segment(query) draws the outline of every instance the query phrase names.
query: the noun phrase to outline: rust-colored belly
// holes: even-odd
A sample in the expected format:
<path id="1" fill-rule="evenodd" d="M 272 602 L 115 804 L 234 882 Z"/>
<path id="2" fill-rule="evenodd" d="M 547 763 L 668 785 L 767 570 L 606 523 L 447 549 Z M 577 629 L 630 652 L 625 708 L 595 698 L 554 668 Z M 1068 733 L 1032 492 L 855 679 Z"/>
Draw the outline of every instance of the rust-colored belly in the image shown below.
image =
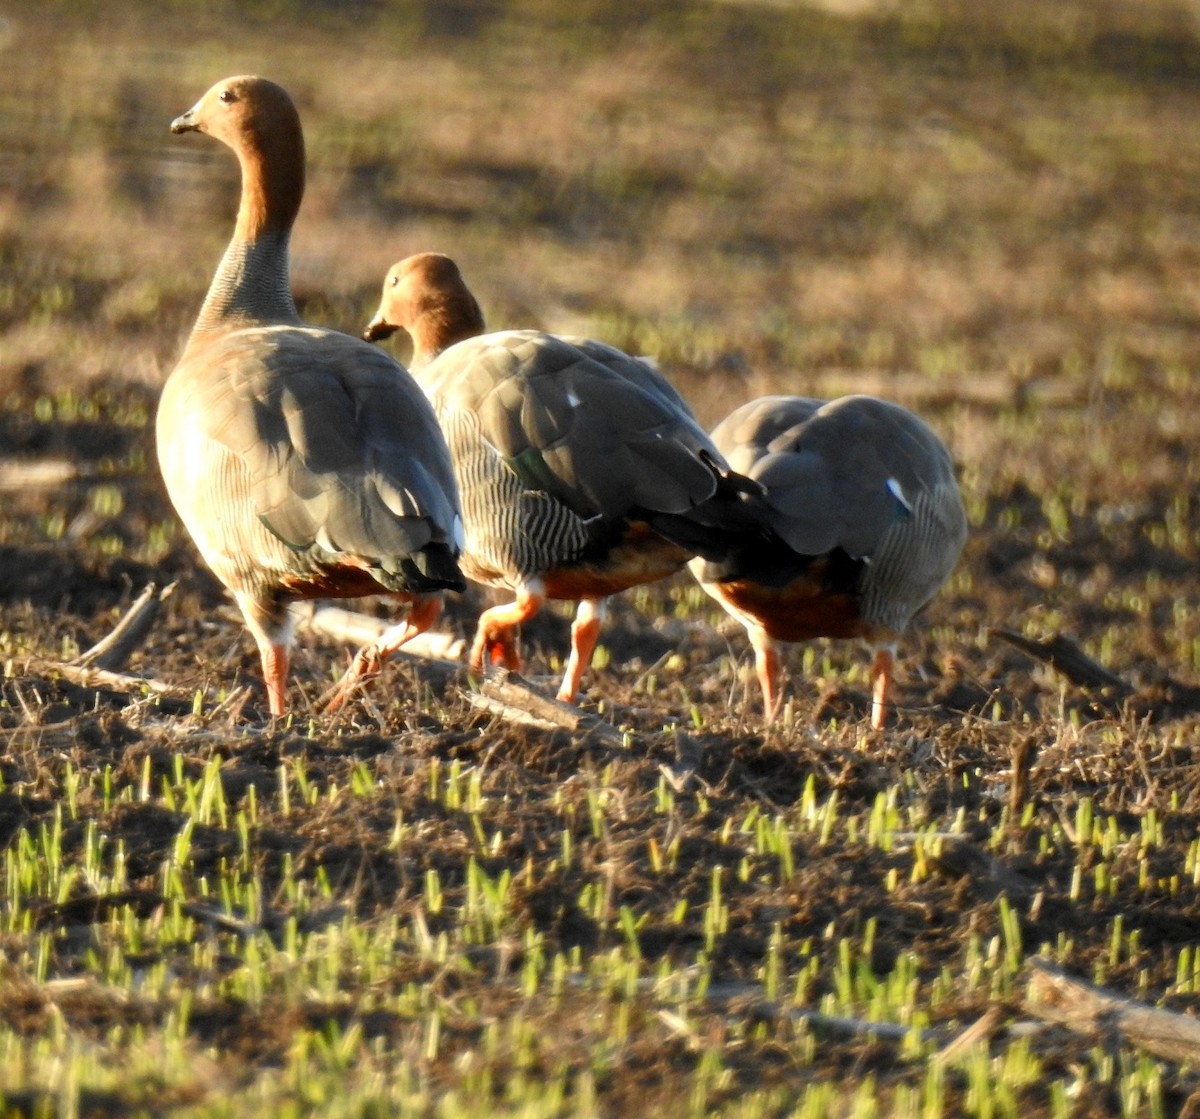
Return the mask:
<path id="1" fill-rule="evenodd" d="M 804 641 L 819 637 L 848 638 L 869 636 L 872 628 L 860 615 L 860 600 L 856 594 L 832 591 L 824 584 L 821 571 L 815 568 L 782 587 L 771 587 L 751 581 L 733 580 L 716 584 L 714 588 L 721 598 L 738 613 L 753 618 L 773 639 L 790 642 Z"/>
<path id="2" fill-rule="evenodd" d="M 368 569 L 348 562 L 308 572 L 287 574 L 279 582 L 285 594 L 292 599 L 302 600 L 324 598 L 354 598 L 380 594 L 407 599 L 411 597 L 381 584 Z"/>
<path id="3" fill-rule="evenodd" d="M 542 576 L 548 598 L 568 600 L 606 597 L 633 587 L 665 578 L 681 570 L 691 555 L 683 549 L 664 539 L 643 523 L 631 524 L 618 543 L 607 551 L 604 556 L 548 570 Z"/>

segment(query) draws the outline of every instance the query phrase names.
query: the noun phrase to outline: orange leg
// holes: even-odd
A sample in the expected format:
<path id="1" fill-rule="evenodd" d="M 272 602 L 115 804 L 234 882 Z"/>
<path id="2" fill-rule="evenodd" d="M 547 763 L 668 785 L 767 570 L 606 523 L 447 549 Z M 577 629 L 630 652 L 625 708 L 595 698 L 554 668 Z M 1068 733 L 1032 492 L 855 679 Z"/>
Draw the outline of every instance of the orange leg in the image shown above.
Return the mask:
<path id="1" fill-rule="evenodd" d="M 557 700 L 573 704 L 579 690 L 584 672 L 590 664 L 598 639 L 605 613 L 604 602 L 594 599 L 584 599 L 579 602 L 575 619 L 572 624 L 572 645 L 568 663 L 561 686 L 557 694 Z"/>
<path id="2" fill-rule="evenodd" d="M 469 665 L 472 672 L 482 674 L 487 663 L 503 663 L 506 668 L 516 671 L 522 666 L 513 630 L 536 615 L 544 604 L 544 596 L 539 589 L 526 586 L 518 589 L 514 602 L 490 608 L 481 614 L 470 655 Z"/>
<path id="3" fill-rule="evenodd" d="M 234 597 L 243 615 L 247 627 L 254 638 L 258 649 L 271 716 L 277 717 L 287 713 L 287 680 L 290 662 L 289 652 L 292 640 L 294 623 L 287 605 L 267 595 L 259 596 L 251 592 L 234 592 Z"/>
<path id="4" fill-rule="evenodd" d="M 270 644 L 260 648 L 260 656 L 271 715 L 275 717 L 281 716 L 286 712 L 287 702 L 286 697 L 289 662 L 289 652 L 286 644 Z"/>
<path id="5" fill-rule="evenodd" d="M 515 672 L 520 670 L 522 666 L 522 657 L 518 644 L 515 626 L 497 637 L 491 647 L 489 654 L 489 662 L 494 665 L 502 665 L 507 669 Z"/>
<path id="6" fill-rule="evenodd" d="M 894 676 L 894 651 L 891 647 L 886 646 L 876 649 L 872 663 L 870 673 L 872 684 L 872 700 L 871 723 L 872 729 L 881 729 L 884 724 L 889 703 L 889 695 Z"/>
<path id="7" fill-rule="evenodd" d="M 356 689 L 379 672 L 383 664 L 407 642 L 430 627 L 440 615 L 443 602 L 439 594 L 414 599 L 405 621 L 387 629 L 378 640 L 369 644 L 359 651 L 343 676 L 323 700 L 323 709 L 328 712 L 336 711 L 348 700 Z"/>
<path id="8" fill-rule="evenodd" d="M 779 657 L 773 640 L 762 628 L 756 626 L 748 628 L 748 633 L 755 652 L 756 664 L 756 672 L 763 696 L 764 722 L 769 725 L 777 716 L 781 703 L 781 695 L 777 683 L 779 675 Z"/>

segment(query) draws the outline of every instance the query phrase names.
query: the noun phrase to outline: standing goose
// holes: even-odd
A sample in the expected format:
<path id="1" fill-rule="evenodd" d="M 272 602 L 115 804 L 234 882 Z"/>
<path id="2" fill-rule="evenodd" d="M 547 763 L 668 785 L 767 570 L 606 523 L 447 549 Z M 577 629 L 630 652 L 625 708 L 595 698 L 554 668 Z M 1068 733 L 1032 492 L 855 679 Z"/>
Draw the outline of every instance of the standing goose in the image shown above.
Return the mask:
<path id="1" fill-rule="evenodd" d="M 443 589 L 465 589 L 456 561 L 462 537 L 458 499 L 448 451 L 426 397 L 400 364 L 356 337 L 303 324 L 293 303 L 288 272 L 288 242 L 304 189 L 304 144 L 297 110 L 282 87 L 255 76 L 221 80 L 170 126 L 173 133 L 201 131 L 232 147 L 241 165 L 242 191 L 235 229 L 180 360 L 165 384 L 157 415 L 157 451 L 168 494 L 206 562 L 233 595 L 258 646 L 272 715 L 284 714 L 292 627 L 290 603 L 299 599 L 387 594 L 411 603 L 408 618 L 358 654 L 329 703 L 334 708 L 408 638 L 428 627 L 439 614 Z"/>
<path id="2" fill-rule="evenodd" d="M 570 657 L 557 698 L 573 703 L 597 642 L 607 595 L 675 573 L 695 554 L 722 555 L 731 537 L 726 517 L 745 518 L 739 492 L 758 487 L 731 472 L 680 396 L 653 367 L 602 343 L 523 329 L 486 334 L 483 317 L 456 264 L 446 256 L 425 252 L 395 264 L 385 281 L 381 306 L 363 336 L 375 341 L 403 328 L 413 340 L 412 367 L 431 400 L 446 433 L 463 502 L 465 537 L 462 565 L 466 576 L 480 583 L 514 590 L 515 600 L 482 613 L 470 655 L 472 670 L 481 671 L 489 659 L 515 669 L 520 665 L 514 630 L 537 613 L 546 598 L 578 601 Z"/>
<path id="3" fill-rule="evenodd" d="M 746 627 L 756 654 L 756 668 L 768 721 L 778 709 L 776 641 L 802 641 L 817 637 L 862 638 L 876 646 L 871 668 L 873 729 L 883 726 L 893 676 L 895 643 L 912 619 L 946 581 L 963 548 L 968 528 L 949 453 L 925 422 L 896 404 L 857 394 L 828 402 L 793 396 L 767 396 L 740 406 L 713 430 L 711 437 L 733 467 L 762 484 L 772 537 L 766 546 L 760 539 L 722 561 L 693 560 L 690 565 L 701 586 Z"/>

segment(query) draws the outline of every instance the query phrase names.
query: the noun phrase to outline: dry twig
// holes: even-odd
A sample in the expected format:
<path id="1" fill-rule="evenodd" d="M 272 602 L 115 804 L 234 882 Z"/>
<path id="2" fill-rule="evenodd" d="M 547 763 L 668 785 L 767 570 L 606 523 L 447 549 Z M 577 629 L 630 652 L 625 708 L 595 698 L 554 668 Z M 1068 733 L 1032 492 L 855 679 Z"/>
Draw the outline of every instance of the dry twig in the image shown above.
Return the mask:
<path id="1" fill-rule="evenodd" d="M 31 460 L 6 458 L 0 460 L 0 491 L 14 492 L 37 488 L 56 488 L 79 477 L 86 469 L 68 460 L 62 459 L 45 459 Z"/>
<path id="2" fill-rule="evenodd" d="M 322 637 L 361 648 L 377 640 L 394 624 L 394 620 L 379 618 L 343 608 L 324 604 L 306 611 L 298 607 L 299 625 Z M 442 661 L 448 669 L 456 669 L 464 648 L 464 642 L 461 638 L 439 631 L 428 631 L 411 638 L 403 647 L 400 653 L 428 661 Z"/>
<path id="3" fill-rule="evenodd" d="M 151 678 L 127 675 L 98 668 L 38 658 L 31 658 L 24 662 L 25 672 L 59 676 L 82 687 L 92 687 L 132 694 L 144 689 L 156 695 L 190 700 L 194 694 L 193 690 L 165 683 Z"/>
<path id="4" fill-rule="evenodd" d="M 1109 671 L 1082 651 L 1075 642 L 1060 633 L 1042 641 L 1031 639 L 1011 630 L 993 627 L 988 633 L 1010 644 L 1036 659 L 1048 664 L 1075 685 L 1090 689 L 1111 689 L 1119 699 L 1133 694 L 1135 689 L 1121 677 Z"/>
<path id="5" fill-rule="evenodd" d="M 109 634 L 79 656 L 71 663 L 77 666 L 116 671 L 124 666 L 133 652 L 143 644 L 157 619 L 162 604 L 175 590 L 177 583 L 173 582 L 160 590 L 155 583 L 149 583 Z"/>
<path id="6" fill-rule="evenodd" d="M 1027 1012 L 1080 1033 L 1113 1031 L 1130 1043 L 1161 1057 L 1182 1063 L 1196 1064 L 1200 1059 L 1200 1020 L 1175 1012 L 1159 1009 L 1142 1002 L 1114 994 L 1075 978 L 1046 961 L 1035 959 L 1030 961 L 1024 1006 Z"/>
<path id="7" fill-rule="evenodd" d="M 623 738 L 619 731 L 598 718 L 571 705 L 542 695 L 516 674 L 510 672 L 483 682 L 479 692 L 467 692 L 467 699 L 473 705 L 484 709 L 509 722 L 537 727 L 547 730 L 565 730 L 574 735 L 593 738 L 606 745 L 618 748 L 623 747 Z"/>

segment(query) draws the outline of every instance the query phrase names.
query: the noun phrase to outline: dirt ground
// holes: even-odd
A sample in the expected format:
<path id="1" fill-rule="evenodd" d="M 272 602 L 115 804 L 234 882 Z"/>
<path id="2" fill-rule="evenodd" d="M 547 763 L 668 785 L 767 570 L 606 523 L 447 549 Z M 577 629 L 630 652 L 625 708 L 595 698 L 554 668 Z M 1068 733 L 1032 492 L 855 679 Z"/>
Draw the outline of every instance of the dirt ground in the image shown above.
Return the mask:
<path id="1" fill-rule="evenodd" d="M 578 27 L 553 4 L 293 5 L 308 31 L 278 36 L 279 4 L 130 5 L 121 20 L 73 5 L 18 5 L 1 21 L 0 166 L 0 667 L 0 1092 L 19 1113 L 51 1113 L 34 1061 L 67 1037 L 80 1052 L 159 1063 L 172 1028 L 186 1061 L 116 1082 L 84 1078 L 80 1113 L 159 1113 L 234 1097 L 351 1024 L 362 1033 L 351 1069 L 416 1068 L 430 1092 L 426 1115 L 472 1071 L 504 1087 L 587 1075 L 603 1116 L 705 1114 L 793 1116 L 807 1088 L 829 1084 L 842 1104 L 872 1077 L 882 1112 L 945 1073 L 945 1114 L 991 1114 L 979 1077 L 1008 1091 L 995 1115 L 1200 1115 L 1200 1062 L 1152 1061 L 1111 1034 L 1035 1024 L 1021 998 L 1033 956 L 1162 1009 L 1200 1014 L 1200 589 L 1200 466 L 1193 419 L 1200 410 L 1200 146 L 1195 18 L 1185 4 L 973 5 L 946 0 L 849 19 L 794 4 L 595 4 Z M 387 264 L 413 250 L 446 249 L 462 259 L 495 327 L 541 325 L 653 354 L 708 426 L 750 395 L 873 392 L 915 409 L 944 437 L 958 464 L 971 533 L 959 567 L 901 647 L 894 712 L 882 732 L 868 730 L 867 652 L 848 642 L 789 648 L 786 710 L 764 729 L 746 636 L 685 576 L 616 597 L 580 707 L 609 732 L 524 727 L 481 707 L 462 666 L 401 656 L 336 717 L 314 706 L 354 650 L 302 628 L 292 671 L 293 719 L 269 721 L 253 641 L 168 508 L 153 456 L 153 409 L 228 234 L 236 190 L 232 160 L 199 137 L 169 138 L 166 125 L 220 75 L 263 69 L 303 103 L 311 171 L 292 261 L 298 303 L 307 320 L 354 331 L 366 321 Z M 345 926 L 365 936 L 397 929 L 385 972 L 363 982 L 352 959 L 317 993 L 298 951 L 255 998 L 239 990 L 256 935 L 286 954 L 289 939 Z M 104 636 L 148 583 L 176 586 L 118 682 L 82 683 L 63 667 Z M 529 686 L 552 696 L 568 648 L 569 612 L 553 607 L 523 633 Z M 898 1037 L 802 1022 L 798 1009 L 927 1025 L 920 1059 Z M 186 788 L 214 770 L 228 811 L 254 823 L 197 822 Z M 523 967 L 567 959 L 580 998 L 526 991 Z M 449 596 L 441 629 L 469 638 L 485 595 Z M 195 994 L 188 1010 L 136 995 L 155 968 Z M 929 1056 L 982 1019 L 979 1067 Z M 235 877 L 261 884 L 261 927 L 246 931 L 247 902 L 215 897 Z M 507 890 L 502 917 L 471 915 L 480 872 Z M 38 870 L 45 849 L 59 850 L 72 873 L 48 886 Z M 182 835 L 190 842 L 174 897 L 164 897 Z M 516 1020 L 531 1034 L 499 1045 L 495 1024 Z M 121 864 L 125 886 L 107 894 L 94 884 Z M 1156 1082 L 1154 1107 L 1120 1086 Z M 780 1093 L 743 1114 L 738 1101 L 758 1091 Z"/>
<path id="2" fill-rule="evenodd" d="M 1112 893 L 1079 872 L 1078 853 L 1038 842 L 1070 821 L 1083 797 L 1132 831 L 1156 813 L 1166 833 L 1151 858 L 1155 876 L 1179 875 L 1200 820 L 1200 767 L 1194 754 L 1200 692 L 1165 669 L 1154 636 L 1181 601 L 1168 588 L 1191 581 L 1195 556 L 1167 548 L 1150 528 L 1176 516 L 1194 526 L 1197 499 L 1155 486 L 1109 515 L 1072 516 L 1069 533 L 1053 531 L 1041 496 L 1021 484 L 987 498 L 957 577 L 930 609 L 901 656 L 896 713 L 884 732 L 866 732 L 865 652 L 847 644 L 790 650 L 791 705 L 778 725 L 763 731 L 745 638 L 681 578 L 614 601 L 603 666 L 590 672 L 584 708 L 629 733 L 623 745 L 571 733 L 515 727 L 468 704 L 463 671 L 402 656 L 342 716 L 308 716 L 312 702 L 351 651 L 302 634 L 293 677 L 301 715 L 288 727 L 268 722 L 255 652 L 232 606 L 182 536 L 166 541 L 153 564 L 127 555 L 170 516 L 146 445 L 152 429 L 111 420 L 153 409 L 148 389 L 110 388 L 87 420 L 38 419 L 35 400 L 15 400 L 0 420 L 0 436 L 21 462 L 66 461 L 78 475 L 66 484 L 9 489 L 0 568 L 0 622 L 6 665 L 0 720 L 0 844 L 48 819 L 67 773 L 111 771 L 114 784 L 200 771 L 215 757 L 232 807 L 254 786 L 261 804 L 277 789 L 281 762 L 301 758 L 314 785 L 344 784 L 363 765 L 388 793 L 376 812 L 334 809 L 261 818 L 259 872 L 278 884 L 287 864 L 332 883 L 332 920 L 349 907 L 364 919 L 414 912 L 423 875 L 435 868 L 451 890 L 463 889 L 464 821 L 429 798 L 430 765 L 479 768 L 486 792 L 503 806 L 493 821 L 504 840 L 487 858 L 489 873 L 512 872 L 553 850 L 562 820 L 550 806 L 565 796 L 583 804 L 599 773 L 624 806 L 599 845 L 581 821 L 577 840 L 587 852 L 579 881 L 561 871 L 520 888 L 520 919 L 556 949 L 600 953 L 616 934 L 575 900 L 587 875 L 602 875 L 615 907 L 641 913 L 640 950 L 648 959 L 684 959 L 704 938 L 695 922 L 673 923 L 666 903 L 688 898 L 701 910 L 715 866 L 727 868 L 729 928 L 713 954 L 714 980 L 738 990 L 758 973 L 773 934 L 831 941 L 873 925 L 869 967 L 882 976 L 911 954 L 924 977 L 959 963 L 964 942 L 996 936 L 1000 894 L 1020 909 L 1023 945 L 1058 945 L 1084 976 L 1103 960 L 1109 984 L 1155 997 L 1173 984 L 1179 951 L 1200 940 L 1200 910 L 1193 890 Z M 728 832 L 750 810 L 771 814 L 836 789 L 843 812 L 869 814 L 880 796 L 896 798 L 911 827 L 967 820 L 961 841 L 948 846 L 933 873 L 918 883 L 885 887 L 890 870 L 905 873 L 912 857 L 841 839 L 797 844 L 795 877 L 785 890 L 738 879 L 747 854 Z M 132 887 L 126 896 L 97 900 L 86 892 L 43 904 L 36 921 L 58 935 L 56 974 L 83 969 L 81 930 L 116 905 L 149 911 L 159 902 L 155 876 L 178 837 L 179 815 L 153 803 L 104 806 L 91 801 L 63 835 L 66 850 L 83 842 L 86 819 L 124 846 Z M 42 662 L 70 658 L 102 636 L 147 582 L 179 584 L 127 671 L 178 686 L 178 695 L 155 698 L 66 682 Z M 1036 604 L 1077 647 L 1109 649 L 1127 688 L 1078 688 L 1026 653 L 989 634 L 989 626 L 1018 626 Z M 194 1020 L 198 1037 L 255 1062 L 286 1050 L 296 1012 L 215 1002 Z M 568 615 L 551 609 L 525 632 L 528 680 L 551 695 L 568 636 Z M 835 1077 L 864 1062 L 884 1078 L 904 1075 L 894 1046 L 861 1038 L 828 1049 L 826 1073 Z M 236 848 L 229 830 L 199 827 L 191 840 L 197 874 L 220 867 Z M 692 791 L 666 831 L 653 805 L 662 774 L 687 765 Z M 420 859 L 399 864 L 385 841 L 397 815 L 422 821 Z M 959 989 L 933 1012 L 932 1023 L 970 1021 L 995 1000 Z M 737 1070 L 733 1085 L 788 1084 L 787 1069 L 753 1052 Z M 656 1094 L 644 1080 L 615 1077 L 604 1089 L 610 1115 Z M 33 1034 L 44 1027 L 46 1006 L 13 988 L 4 1012 Z M 449 601 L 443 627 L 467 636 L 483 598 L 475 591 Z M 679 852 L 666 896 L 647 863 L 648 837 Z M 1040 1052 L 1051 1073 L 1079 1059 L 1086 1043 L 1056 1035 Z M 132 1011 L 79 1004 L 71 1019 L 98 1031 Z M 1115 606 L 1111 586 L 1163 588 L 1153 603 Z M 1165 1096 L 1179 1105 L 1200 1086 L 1190 1072 L 1171 1072 Z M 692 1057 L 676 1042 L 644 1061 L 687 1067 Z M 1104 634 L 1125 624 L 1143 635 L 1139 646 L 1103 645 Z M 412 1024 L 382 1016 L 370 1028 L 398 1040 Z M 1113 953 L 1112 921 L 1136 932 L 1128 951 Z M 1134 875 L 1147 873 L 1133 847 L 1112 865 Z M 1090 1107 L 1108 1114 L 1111 1088 L 1095 1082 Z M 1006 814 L 1025 821 L 997 846 L 996 829 Z M 559 1009 L 545 1028 L 570 1030 L 569 1014 Z M 1082 593 L 1056 597 L 1064 582 Z M 200 715 L 188 696 L 205 694 Z M 1162 1003 L 1191 1009 L 1183 996 Z"/>

